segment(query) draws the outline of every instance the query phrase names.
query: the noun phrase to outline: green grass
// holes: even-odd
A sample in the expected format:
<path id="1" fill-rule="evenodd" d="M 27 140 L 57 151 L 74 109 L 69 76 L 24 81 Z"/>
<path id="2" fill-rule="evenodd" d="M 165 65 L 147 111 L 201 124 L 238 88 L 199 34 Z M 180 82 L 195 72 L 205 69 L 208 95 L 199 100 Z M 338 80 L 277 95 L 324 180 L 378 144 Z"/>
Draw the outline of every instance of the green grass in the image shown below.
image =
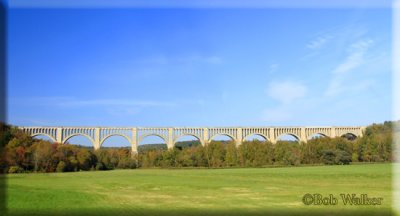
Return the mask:
<path id="1" fill-rule="evenodd" d="M 361 165 L 264 168 L 218 169 L 144 169 L 65 173 L 35 174 L 19 174 L 7 175 L 8 215 L 75 215 L 191 215 L 224 215 L 229 214 L 244 215 L 287 214 L 291 213 L 335 215 L 339 213 L 351 215 L 357 214 L 361 215 L 370 214 L 382 215 L 391 213 L 392 197 L 391 164 L 365 164 Z M 354 206 L 344 205 L 341 201 L 339 193 L 368 194 L 369 197 L 383 197 L 382 206 Z M 319 193 L 325 196 L 332 194 L 339 199 L 338 205 L 329 206 L 307 205 L 302 204 L 302 196 L 307 193 Z"/>

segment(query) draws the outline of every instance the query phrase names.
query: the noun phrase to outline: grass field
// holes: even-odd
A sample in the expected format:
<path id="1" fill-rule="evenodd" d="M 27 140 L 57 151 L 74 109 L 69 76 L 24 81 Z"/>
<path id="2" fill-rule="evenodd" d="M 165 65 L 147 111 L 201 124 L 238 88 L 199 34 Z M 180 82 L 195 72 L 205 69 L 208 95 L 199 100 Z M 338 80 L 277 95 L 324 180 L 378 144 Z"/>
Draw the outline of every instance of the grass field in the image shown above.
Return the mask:
<path id="1" fill-rule="evenodd" d="M 75 214 L 84 215 L 161 215 L 236 215 L 295 214 L 321 214 L 328 215 L 345 214 L 352 215 L 356 214 L 363 215 L 367 214 L 386 215 L 391 214 L 392 197 L 391 164 L 365 164 L 361 165 L 264 168 L 220 169 L 144 169 L 65 173 L 35 174 L 19 174 L 7 175 L 7 183 L 8 215 L 71 215 Z M 340 197 L 340 193 L 368 194 L 368 197 L 383 197 L 382 205 L 365 206 L 344 205 Z M 304 205 L 301 198 L 307 193 L 319 193 L 325 196 L 332 194 L 338 199 L 338 205 Z"/>

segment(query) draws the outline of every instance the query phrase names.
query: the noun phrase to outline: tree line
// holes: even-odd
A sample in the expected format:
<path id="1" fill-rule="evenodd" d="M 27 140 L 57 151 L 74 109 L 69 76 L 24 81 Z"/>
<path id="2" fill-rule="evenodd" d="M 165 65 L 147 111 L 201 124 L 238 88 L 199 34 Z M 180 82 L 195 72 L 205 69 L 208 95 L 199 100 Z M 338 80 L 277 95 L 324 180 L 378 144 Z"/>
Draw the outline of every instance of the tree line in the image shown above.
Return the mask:
<path id="1" fill-rule="evenodd" d="M 344 137 L 331 138 L 327 137 L 322 137 L 311 139 L 307 143 L 291 141 L 278 141 L 275 145 L 268 141 L 253 140 L 244 142 L 238 146 L 233 142 L 221 141 L 212 141 L 207 146 L 197 145 L 193 142 L 179 142 L 174 149 L 167 149 L 162 145 L 149 145 L 140 147 L 138 154 L 131 155 L 130 148 L 102 148 L 98 150 L 70 144 L 61 144 L 33 138 L 14 127 L 4 124 L 0 124 L 0 141 L 1 151 L 0 168 L 3 173 L 42 172 L 67 172 L 78 171 L 147 168 L 157 167 L 166 168 L 195 167 L 215 168 L 232 167 L 296 166 L 302 164 L 349 164 L 353 162 L 388 162 L 393 161 L 392 146 L 393 122 L 385 122 L 381 124 L 374 124 L 367 127 L 363 136 L 354 140 L 349 140 Z"/>

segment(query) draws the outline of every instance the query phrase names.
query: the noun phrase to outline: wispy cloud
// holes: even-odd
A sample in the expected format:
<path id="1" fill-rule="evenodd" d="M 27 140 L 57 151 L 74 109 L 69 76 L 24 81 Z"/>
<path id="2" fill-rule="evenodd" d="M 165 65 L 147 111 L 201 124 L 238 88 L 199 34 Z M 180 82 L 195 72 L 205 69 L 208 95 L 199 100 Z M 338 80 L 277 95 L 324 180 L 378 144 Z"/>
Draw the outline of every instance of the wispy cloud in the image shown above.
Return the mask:
<path id="1" fill-rule="evenodd" d="M 347 55 L 345 59 L 341 62 L 332 70 L 331 75 L 332 73 L 332 78 L 327 89 L 325 93 L 326 96 L 333 96 L 338 94 L 344 91 L 349 88 L 347 80 L 348 76 L 355 72 L 356 69 L 366 63 L 366 54 L 369 48 L 373 45 L 374 41 L 371 39 L 362 39 L 350 45 L 347 50 Z"/>
<path id="2" fill-rule="evenodd" d="M 289 104 L 296 100 L 305 96 L 307 92 L 307 87 L 303 84 L 301 82 L 295 81 L 272 81 L 274 82 L 270 82 L 266 90 L 267 95 L 271 98 L 276 100 L 284 104 Z"/>
<path id="3" fill-rule="evenodd" d="M 370 46 L 373 44 L 373 40 L 369 39 L 364 39 L 350 45 L 348 49 L 348 55 L 345 60 L 341 63 L 334 69 L 332 73 L 336 75 L 342 75 L 350 72 L 354 69 L 361 65 L 365 62 L 365 54 Z"/>
<path id="4" fill-rule="evenodd" d="M 328 41 L 334 37 L 328 33 L 327 35 L 319 36 L 311 41 L 305 46 L 308 48 L 314 50 L 323 48 Z"/>
<path id="5" fill-rule="evenodd" d="M 305 61 L 309 61 L 311 58 L 325 56 L 329 56 L 333 53 L 340 52 L 343 50 L 345 50 L 349 43 L 358 40 L 363 37 L 368 33 L 368 28 L 362 25 L 349 23 L 345 25 L 339 26 L 333 26 L 316 33 L 305 45 L 306 49 L 306 53 L 299 59 Z"/>

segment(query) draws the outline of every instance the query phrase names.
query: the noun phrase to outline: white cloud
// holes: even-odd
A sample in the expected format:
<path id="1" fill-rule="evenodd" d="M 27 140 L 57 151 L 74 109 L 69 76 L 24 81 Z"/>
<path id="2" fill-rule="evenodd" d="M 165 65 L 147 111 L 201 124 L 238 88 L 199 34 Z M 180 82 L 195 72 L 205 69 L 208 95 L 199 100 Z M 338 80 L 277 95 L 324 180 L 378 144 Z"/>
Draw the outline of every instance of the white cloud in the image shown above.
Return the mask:
<path id="1" fill-rule="evenodd" d="M 307 88 L 304 84 L 298 81 L 285 80 L 287 81 L 273 81 L 269 83 L 266 92 L 267 96 L 279 102 L 273 107 L 265 109 L 262 113 L 261 120 L 271 122 L 286 122 L 292 119 L 294 115 L 298 110 L 299 108 L 293 109 L 293 104 L 300 102 L 302 100 L 298 100 L 305 97 L 307 93 Z"/>
<path id="2" fill-rule="evenodd" d="M 300 82 L 290 81 L 285 81 L 279 82 L 273 81 L 275 82 L 270 82 L 266 91 L 266 92 L 269 97 L 274 99 L 284 104 L 289 104 L 296 100 L 297 99 L 302 98 L 306 95 L 307 91 L 307 87 L 301 83 Z"/>
<path id="3" fill-rule="evenodd" d="M 354 73 L 357 73 L 356 69 L 365 64 L 367 61 L 365 57 L 366 53 L 370 47 L 373 43 L 373 40 L 369 39 L 364 39 L 352 44 L 351 44 L 347 50 L 347 56 L 344 61 L 339 64 L 335 67 L 331 73 L 332 74 L 332 78 L 328 87 L 325 93 L 326 96 L 333 96 L 339 94 L 347 89 L 351 88 L 346 80 Z M 361 78 L 362 76 L 358 77 Z"/>

